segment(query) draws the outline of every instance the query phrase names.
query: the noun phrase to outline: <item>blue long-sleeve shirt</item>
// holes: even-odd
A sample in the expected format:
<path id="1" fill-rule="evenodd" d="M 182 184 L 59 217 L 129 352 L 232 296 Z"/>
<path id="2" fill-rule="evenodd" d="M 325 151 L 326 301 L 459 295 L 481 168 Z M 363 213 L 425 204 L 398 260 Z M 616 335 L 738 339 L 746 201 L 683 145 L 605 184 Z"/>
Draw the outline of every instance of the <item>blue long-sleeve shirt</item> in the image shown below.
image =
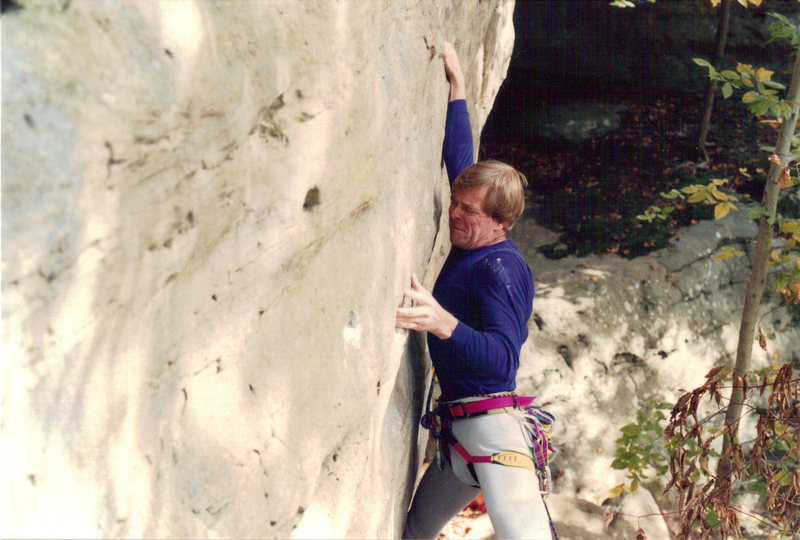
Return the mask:
<path id="1" fill-rule="evenodd" d="M 428 333 L 428 345 L 441 387 L 443 399 L 450 400 L 472 395 L 515 390 L 520 350 L 528 335 L 527 323 L 532 311 L 534 288 L 532 273 L 524 258 L 511 240 L 507 240 L 498 243 L 470 250 L 453 247 L 434 286 L 433 295 L 442 307 L 454 315 L 459 321 L 450 338 L 442 340 Z M 448 104 L 443 154 L 451 185 L 457 176 L 474 162 L 472 135 L 466 100 L 455 100 Z"/>

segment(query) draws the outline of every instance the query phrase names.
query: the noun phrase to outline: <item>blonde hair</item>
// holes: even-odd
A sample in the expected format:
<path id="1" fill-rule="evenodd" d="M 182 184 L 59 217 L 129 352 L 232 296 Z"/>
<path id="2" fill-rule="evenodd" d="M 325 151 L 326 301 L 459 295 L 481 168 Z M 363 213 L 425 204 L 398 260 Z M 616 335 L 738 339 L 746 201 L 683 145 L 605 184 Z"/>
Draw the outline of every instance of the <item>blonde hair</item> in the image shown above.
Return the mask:
<path id="1" fill-rule="evenodd" d="M 524 189 L 528 183 L 524 175 L 508 164 L 494 160 L 487 160 L 478 162 L 462 171 L 452 185 L 452 192 L 454 193 L 462 189 L 477 187 L 488 187 L 483 205 L 483 210 L 499 223 L 505 223 L 504 229 L 509 232 L 522 215 L 524 208 Z"/>

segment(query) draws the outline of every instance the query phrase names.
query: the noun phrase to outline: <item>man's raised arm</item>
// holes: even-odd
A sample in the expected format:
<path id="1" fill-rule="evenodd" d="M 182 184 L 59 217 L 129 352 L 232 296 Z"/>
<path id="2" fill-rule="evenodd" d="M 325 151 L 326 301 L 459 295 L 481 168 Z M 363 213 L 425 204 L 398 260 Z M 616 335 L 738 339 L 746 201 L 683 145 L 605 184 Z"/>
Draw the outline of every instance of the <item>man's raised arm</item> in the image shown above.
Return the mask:
<path id="1" fill-rule="evenodd" d="M 474 163 L 473 141 L 470 120 L 466 100 L 466 92 L 464 75 L 456 52 L 451 43 L 445 42 L 441 55 L 450 87 L 443 147 L 443 158 L 447 169 L 449 180 L 451 185 L 462 171 Z"/>

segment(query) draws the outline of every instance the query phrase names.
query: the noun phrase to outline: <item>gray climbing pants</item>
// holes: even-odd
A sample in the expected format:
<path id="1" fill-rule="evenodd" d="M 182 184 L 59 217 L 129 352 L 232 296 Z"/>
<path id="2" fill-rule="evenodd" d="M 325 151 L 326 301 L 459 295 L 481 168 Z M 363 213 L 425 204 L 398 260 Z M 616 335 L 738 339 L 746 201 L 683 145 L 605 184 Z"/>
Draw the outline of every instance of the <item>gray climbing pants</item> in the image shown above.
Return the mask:
<path id="1" fill-rule="evenodd" d="M 464 460 L 451 446 L 450 461 L 446 460 L 442 471 L 434 462 L 429 465 L 415 493 L 407 518 L 403 538 L 435 538 L 451 518 L 471 502 L 481 491 L 497 538 L 510 538 L 548 540 L 552 539 L 547 513 L 540 493 L 537 475 L 532 470 L 493 463 L 473 463 L 481 488 L 474 487 L 475 481 Z M 518 419 L 507 412 L 451 421 L 453 434 L 471 456 L 489 455 L 508 450 L 531 455 L 531 450 L 527 444 Z"/>

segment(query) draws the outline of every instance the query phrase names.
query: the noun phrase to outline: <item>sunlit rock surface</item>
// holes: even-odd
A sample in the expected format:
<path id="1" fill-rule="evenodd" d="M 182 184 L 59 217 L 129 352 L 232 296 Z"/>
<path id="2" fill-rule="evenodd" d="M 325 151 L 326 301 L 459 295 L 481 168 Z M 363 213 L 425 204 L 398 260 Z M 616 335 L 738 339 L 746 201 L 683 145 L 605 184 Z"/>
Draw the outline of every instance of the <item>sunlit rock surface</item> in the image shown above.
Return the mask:
<path id="1" fill-rule="evenodd" d="M 430 286 L 442 262 L 444 240 L 438 234 L 445 183 L 439 163 L 448 89 L 440 59 L 434 54 L 443 40 L 454 41 L 465 66 L 475 133 L 486 119 L 513 47 L 512 1 L 224 2 L 186 0 L 121 2 L 32 0 L 3 14 L 2 53 L 3 537 L 391 537 L 401 529 L 417 463 L 417 426 L 425 366 L 418 341 L 394 329 L 394 311 L 413 271 Z"/>
<path id="2" fill-rule="evenodd" d="M 679 396 L 703 383 L 707 372 L 716 365 L 734 363 L 739 327 L 756 227 L 741 209 L 718 222 L 706 221 L 681 231 L 671 247 L 631 260 L 611 255 L 548 260 L 535 247 L 553 241 L 553 234 L 529 221 L 523 221 L 511 232 L 533 269 L 537 283 L 529 339 L 523 347 L 518 378 L 518 392 L 537 396 L 537 404 L 555 414 L 554 443 L 560 452 L 553 462 L 555 500 L 551 510 L 564 538 L 632 538 L 640 525 L 651 538 L 664 538 L 665 524 L 660 516 L 639 520 L 635 517 L 658 513 L 658 505 L 667 502 L 661 497 L 665 479 L 638 488 L 653 491 L 634 494 L 621 501 L 606 501 L 610 489 L 624 481 L 626 472 L 610 468 L 622 425 L 636 421 L 636 411 L 647 408 L 649 400 L 675 402 Z M 753 341 L 752 367 L 761 368 L 772 362 L 800 361 L 800 329 L 784 308 L 768 313 L 780 303 L 777 293 L 766 293 L 760 311 L 764 316 L 760 323 L 769 338 L 766 352 Z M 722 245 L 732 245 L 749 255 L 723 261 L 713 256 Z M 587 506 L 598 509 L 599 519 L 588 518 Z M 743 431 L 753 426 L 752 417 L 741 424 Z"/>

